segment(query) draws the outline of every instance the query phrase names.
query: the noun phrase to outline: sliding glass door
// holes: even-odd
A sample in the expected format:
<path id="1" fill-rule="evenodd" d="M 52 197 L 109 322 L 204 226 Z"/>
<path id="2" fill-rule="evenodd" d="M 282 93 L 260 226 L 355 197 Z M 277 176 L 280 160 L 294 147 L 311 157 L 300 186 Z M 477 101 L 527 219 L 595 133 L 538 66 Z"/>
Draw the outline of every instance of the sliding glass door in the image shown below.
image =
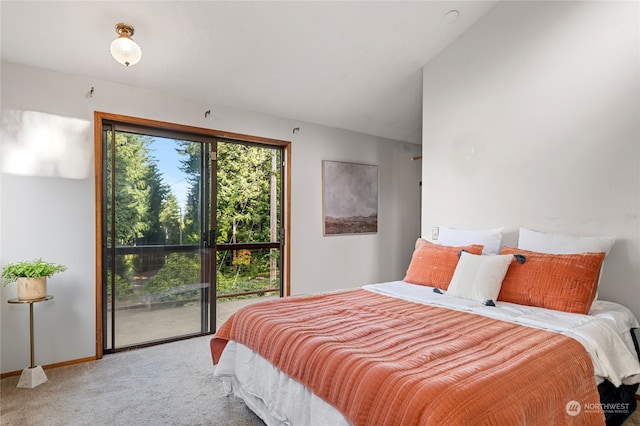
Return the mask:
<path id="1" fill-rule="evenodd" d="M 216 217 L 216 288 L 218 323 L 222 322 L 237 308 L 264 298 L 281 296 L 283 292 L 282 279 L 282 251 L 284 242 L 282 225 L 283 203 L 282 179 L 284 162 L 282 148 L 220 140 L 217 142 Z"/>
<path id="2" fill-rule="evenodd" d="M 103 276 L 105 304 L 104 340 L 106 351 L 204 333 L 216 326 L 211 324 L 210 294 L 215 277 L 211 269 L 211 253 L 208 249 L 208 232 L 212 227 L 212 212 L 211 158 L 214 154 L 215 143 L 153 134 L 151 130 L 113 124 L 105 129 L 105 212 L 104 219 L 105 265 Z"/>
<path id="3" fill-rule="evenodd" d="M 105 353 L 211 333 L 236 310 L 249 303 L 283 295 L 284 209 L 284 149 L 279 146 L 220 138 L 105 120 L 102 124 L 101 171 L 101 267 L 102 349 Z"/>

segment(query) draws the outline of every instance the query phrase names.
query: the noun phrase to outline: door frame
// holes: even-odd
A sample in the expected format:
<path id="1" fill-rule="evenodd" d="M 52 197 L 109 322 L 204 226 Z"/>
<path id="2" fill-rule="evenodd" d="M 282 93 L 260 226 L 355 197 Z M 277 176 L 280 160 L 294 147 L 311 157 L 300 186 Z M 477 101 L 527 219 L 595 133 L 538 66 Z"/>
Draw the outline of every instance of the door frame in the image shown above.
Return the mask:
<path id="1" fill-rule="evenodd" d="M 103 225 L 103 210 L 102 206 L 104 194 L 103 189 L 103 154 L 102 149 L 103 121 L 113 121 L 127 124 L 198 135 L 206 137 L 219 138 L 241 142 L 250 142 L 280 147 L 283 151 L 284 170 L 283 183 L 282 227 L 284 231 L 282 257 L 282 293 L 284 297 L 290 294 L 290 222 L 291 196 L 290 192 L 291 178 L 291 142 L 288 141 L 222 131 L 148 119 L 104 112 L 94 111 L 94 155 L 95 177 L 95 221 L 96 273 L 95 277 L 96 305 L 96 358 L 100 360 L 103 356 L 103 300 L 102 296 L 103 290 L 102 262 L 104 250 L 102 243 Z"/>

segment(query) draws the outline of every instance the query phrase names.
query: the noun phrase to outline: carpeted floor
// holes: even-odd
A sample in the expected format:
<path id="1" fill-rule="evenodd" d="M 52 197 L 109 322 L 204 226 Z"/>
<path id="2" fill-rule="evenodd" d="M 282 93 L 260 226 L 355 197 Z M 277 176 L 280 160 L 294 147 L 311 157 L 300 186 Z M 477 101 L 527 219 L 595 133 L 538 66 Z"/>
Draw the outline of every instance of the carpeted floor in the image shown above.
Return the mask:
<path id="1" fill-rule="evenodd" d="M 1 379 L 0 412 L 0 422 L 1 426 L 56 425 L 74 426 L 79 425 L 203 425 L 264 426 L 263 422 L 248 409 L 239 398 L 224 396 L 221 383 L 213 377 L 208 336 L 105 356 L 102 360 L 47 370 L 48 382 L 31 389 L 16 388 L 19 376 Z"/>
<path id="2" fill-rule="evenodd" d="M 240 399 L 224 396 L 221 384 L 213 375 L 209 349 L 209 336 L 203 337 L 105 356 L 102 360 L 53 369 L 46 371 L 49 381 L 33 389 L 16 388 L 19 376 L 0 380 L 0 422 L 1 426 L 60 425 L 68 426 L 85 425 L 97 426 L 104 425 L 161 425 L 264 426 L 263 422 L 248 409 Z M 630 417 L 623 426 L 640 426 L 640 408 Z"/>
<path id="3" fill-rule="evenodd" d="M 640 404 L 638 404 L 639 406 L 631 416 L 624 422 L 623 426 L 640 426 Z"/>

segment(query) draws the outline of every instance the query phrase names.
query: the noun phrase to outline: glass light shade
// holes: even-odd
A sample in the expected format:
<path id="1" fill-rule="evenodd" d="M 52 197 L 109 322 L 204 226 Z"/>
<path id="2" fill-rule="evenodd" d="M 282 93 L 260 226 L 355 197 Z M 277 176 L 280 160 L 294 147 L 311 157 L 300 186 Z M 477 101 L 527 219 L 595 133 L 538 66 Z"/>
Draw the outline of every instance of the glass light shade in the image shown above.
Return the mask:
<path id="1" fill-rule="evenodd" d="M 142 54 L 140 47 L 128 35 L 121 35 L 121 36 L 112 41 L 110 48 L 111 53 L 114 59 L 125 66 L 135 65 L 140 61 Z"/>

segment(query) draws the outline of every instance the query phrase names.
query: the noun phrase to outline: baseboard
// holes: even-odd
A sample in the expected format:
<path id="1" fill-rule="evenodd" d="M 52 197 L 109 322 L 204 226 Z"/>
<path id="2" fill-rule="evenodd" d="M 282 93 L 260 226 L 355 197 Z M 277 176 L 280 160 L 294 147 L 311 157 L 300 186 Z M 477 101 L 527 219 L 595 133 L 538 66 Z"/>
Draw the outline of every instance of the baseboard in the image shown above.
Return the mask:
<path id="1" fill-rule="evenodd" d="M 60 367 L 78 364 L 93 361 L 100 359 L 96 356 L 89 357 L 57 363 L 42 366 L 44 370 L 46 370 Z M 0 380 L 8 377 L 17 376 L 21 374 L 22 370 L 8 372 L 0 374 Z"/>

